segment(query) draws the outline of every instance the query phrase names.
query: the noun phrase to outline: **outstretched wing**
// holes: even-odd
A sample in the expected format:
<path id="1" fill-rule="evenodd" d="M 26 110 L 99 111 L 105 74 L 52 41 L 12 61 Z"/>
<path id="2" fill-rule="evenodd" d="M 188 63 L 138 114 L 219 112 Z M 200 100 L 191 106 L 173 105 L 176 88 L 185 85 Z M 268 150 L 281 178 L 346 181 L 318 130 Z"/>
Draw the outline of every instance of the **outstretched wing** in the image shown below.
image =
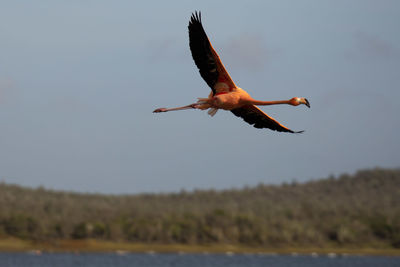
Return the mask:
<path id="1" fill-rule="evenodd" d="M 242 118 L 246 122 L 252 125 L 256 128 L 269 128 L 269 129 L 281 132 L 302 133 L 303 131 L 296 132 L 284 126 L 254 105 L 247 105 L 240 108 L 232 109 L 231 112 L 235 115 Z"/>
<path id="2" fill-rule="evenodd" d="M 229 75 L 216 52 L 213 48 L 206 34 L 202 25 L 200 12 L 196 12 L 192 14 L 188 27 L 189 31 L 189 44 L 192 55 L 196 65 L 198 68 L 201 76 L 212 90 L 214 95 L 217 93 L 229 91 L 236 86 Z"/>

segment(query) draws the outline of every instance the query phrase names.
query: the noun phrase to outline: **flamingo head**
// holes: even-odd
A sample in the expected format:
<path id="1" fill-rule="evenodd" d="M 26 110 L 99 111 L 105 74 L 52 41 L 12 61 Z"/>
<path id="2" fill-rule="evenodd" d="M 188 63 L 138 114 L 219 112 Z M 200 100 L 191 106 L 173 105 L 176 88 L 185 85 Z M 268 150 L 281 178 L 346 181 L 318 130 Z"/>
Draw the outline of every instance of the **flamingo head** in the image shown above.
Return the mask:
<path id="1" fill-rule="evenodd" d="M 310 104 L 308 100 L 306 98 L 302 97 L 295 97 L 290 100 L 290 104 L 294 105 L 295 106 L 302 104 L 306 105 L 309 109 L 310 108 Z"/>

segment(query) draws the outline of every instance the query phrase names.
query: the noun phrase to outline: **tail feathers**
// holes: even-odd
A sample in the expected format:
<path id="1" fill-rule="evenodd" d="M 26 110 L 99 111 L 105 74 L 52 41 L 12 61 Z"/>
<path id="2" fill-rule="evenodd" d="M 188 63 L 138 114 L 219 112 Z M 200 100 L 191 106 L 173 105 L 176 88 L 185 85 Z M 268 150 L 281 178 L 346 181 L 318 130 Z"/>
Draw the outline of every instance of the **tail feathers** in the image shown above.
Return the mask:
<path id="1" fill-rule="evenodd" d="M 204 110 L 209 108 L 211 109 L 209 109 L 207 113 L 211 116 L 213 116 L 217 113 L 218 109 L 216 108 L 210 108 L 209 99 L 210 98 L 198 98 L 197 104 L 199 104 L 198 108 L 202 110 Z"/>
<path id="2" fill-rule="evenodd" d="M 211 116 L 213 116 L 217 113 L 218 109 L 216 108 L 213 108 L 209 109 L 207 113 Z"/>
<path id="3" fill-rule="evenodd" d="M 208 103 L 208 100 L 210 99 L 206 98 L 196 98 L 198 99 L 197 103 L 200 104 L 204 104 Z"/>

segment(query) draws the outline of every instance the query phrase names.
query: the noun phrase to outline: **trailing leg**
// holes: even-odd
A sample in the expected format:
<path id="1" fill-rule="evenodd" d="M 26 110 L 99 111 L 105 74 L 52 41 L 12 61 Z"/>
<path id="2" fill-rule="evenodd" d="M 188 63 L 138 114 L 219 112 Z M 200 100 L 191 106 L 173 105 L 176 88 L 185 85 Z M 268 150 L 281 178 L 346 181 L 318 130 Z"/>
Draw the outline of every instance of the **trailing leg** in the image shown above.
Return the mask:
<path id="1" fill-rule="evenodd" d="M 180 107 L 172 108 L 159 108 L 154 110 L 153 113 L 157 113 L 164 112 L 173 111 L 189 109 L 194 109 L 198 108 L 199 104 L 198 103 L 194 103 L 192 104 Z"/>

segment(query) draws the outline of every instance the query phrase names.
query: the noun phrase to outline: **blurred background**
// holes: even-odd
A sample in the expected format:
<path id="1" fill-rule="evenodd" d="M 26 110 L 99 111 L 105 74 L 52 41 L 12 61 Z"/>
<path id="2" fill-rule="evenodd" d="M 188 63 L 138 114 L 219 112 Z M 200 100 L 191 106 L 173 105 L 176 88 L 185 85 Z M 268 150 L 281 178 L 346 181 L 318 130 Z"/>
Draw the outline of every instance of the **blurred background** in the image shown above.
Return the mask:
<path id="1" fill-rule="evenodd" d="M 399 167 L 400 151 L 399 133 L 400 129 L 399 82 L 400 56 L 400 3 L 396 1 L 254 1 L 248 2 L 194 1 L 143 2 L 129 1 L 43 1 L 37 2 L 3 1 L 0 13 L 0 181 L 28 186 L 84 192 L 118 193 L 164 192 L 199 189 L 220 189 L 316 179 L 372 167 Z M 193 110 L 153 115 L 154 108 L 189 104 L 209 94 L 209 88 L 201 78 L 189 52 L 187 27 L 190 16 L 196 10 L 200 10 L 206 32 L 236 84 L 246 90 L 256 99 L 269 100 L 288 99 L 295 96 L 308 98 L 312 108 L 284 106 L 262 107 L 264 111 L 292 130 L 306 130 L 303 134 L 295 135 L 255 129 L 229 112 L 220 111 L 212 119 L 207 113 Z"/>

